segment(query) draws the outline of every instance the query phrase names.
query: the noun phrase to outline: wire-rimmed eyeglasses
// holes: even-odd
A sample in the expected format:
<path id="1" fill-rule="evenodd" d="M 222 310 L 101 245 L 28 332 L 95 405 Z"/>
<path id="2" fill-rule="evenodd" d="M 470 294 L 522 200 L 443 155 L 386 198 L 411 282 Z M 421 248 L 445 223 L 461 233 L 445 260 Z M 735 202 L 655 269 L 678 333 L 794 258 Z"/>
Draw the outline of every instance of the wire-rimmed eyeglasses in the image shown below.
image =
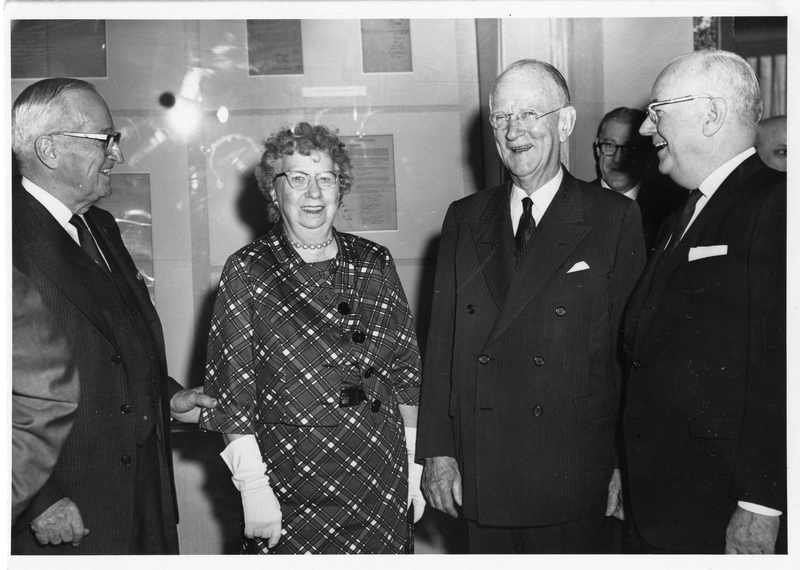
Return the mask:
<path id="1" fill-rule="evenodd" d="M 658 120 L 658 116 L 655 110 L 656 107 L 694 100 L 700 98 L 707 98 L 712 100 L 717 98 L 706 94 L 701 94 L 697 95 L 691 95 L 660 101 L 655 101 L 647 105 L 645 109 L 651 122 L 657 124 Z"/>
<path id="2" fill-rule="evenodd" d="M 62 132 L 64 133 L 57 133 L 64 136 L 104 141 L 105 145 L 104 149 L 106 154 L 110 154 L 113 144 L 119 145 L 121 138 L 121 132 L 105 133 L 88 133 Z"/>
<path id="3" fill-rule="evenodd" d="M 550 114 L 560 110 L 566 107 L 566 105 L 542 114 L 537 114 L 534 110 L 528 109 L 521 110 L 516 113 L 508 113 L 494 112 L 489 115 L 489 122 L 494 129 L 501 129 L 507 127 L 510 121 L 511 117 L 515 118 L 520 126 L 526 128 L 531 128 L 542 118 Z"/>
<path id="4" fill-rule="evenodd" d="M 598 140 L 595 141 L 595 146 L 602 155 L 610 157 L 615 155 L 615 154 L 619 148 L 625 157 L 630 158 L 637 158 L 641 153 L 643 149 L 642 145 L 633 143 L 622 145 L 609 141 Z"/>
<path id="5" fill-rule="evenodd" d="M 283 175 L 291 187 L 296 190 L 305 190 L 308 186 L 312 176 L 307 173 L 300 171 L 286 171 L 276 175 L 275 179 Z M 331 171 L 322 171 L 313 176 L 313 177 L 320 189 L 327 190 L 336 187 L 341 181 L 341 176 L 337 172 Z"/>

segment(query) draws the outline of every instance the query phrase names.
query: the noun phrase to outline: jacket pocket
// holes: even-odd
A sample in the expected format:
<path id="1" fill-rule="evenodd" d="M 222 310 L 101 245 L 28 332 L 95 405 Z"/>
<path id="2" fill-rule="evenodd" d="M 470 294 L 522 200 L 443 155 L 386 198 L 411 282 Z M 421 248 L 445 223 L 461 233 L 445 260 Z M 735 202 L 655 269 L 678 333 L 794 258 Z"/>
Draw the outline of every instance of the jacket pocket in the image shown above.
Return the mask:
<path id="1" fill-rule="evenodd" d="M 612 388 L 603 392 L 586 396 L 576 397 L 574 400 L 577 418 L 579 422 L 585 422 L 594 420 L 614 414 L 618 410 L 619 401 L 616 389 Z"/>

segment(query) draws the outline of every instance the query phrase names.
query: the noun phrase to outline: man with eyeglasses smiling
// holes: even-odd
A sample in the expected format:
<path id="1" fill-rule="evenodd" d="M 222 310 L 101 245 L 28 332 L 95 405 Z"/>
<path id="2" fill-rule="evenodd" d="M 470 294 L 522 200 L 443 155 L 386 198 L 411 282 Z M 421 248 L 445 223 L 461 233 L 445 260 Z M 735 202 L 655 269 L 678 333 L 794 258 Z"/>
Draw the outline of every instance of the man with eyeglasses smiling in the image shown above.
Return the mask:
<path id="1" fill-rule="evenodd" d="M 79 374 L 80 398 L 72 430 L 63 447 L 50 477 L 17 518 L 12 529 L 11 554 L 93 554 L 173 554 L 178 552 L 176 502 L 171 457 L 169 418 L 197 423 L 201 407 L 213 407 L 218 403 L 197 389 L 186 390 L 167 374 L 166 350 L 159 318 L 112 215 L 93 204 L 112 193 L 111 169 L 125 161 L 108 105 L 91 84 L 76 79 L 54 78 L 33 83 L 18 96 L 12 108 L 12 148 L 22 176 L 12 184 L 12 246 L 14 267 L 29 278 L 69 339 Z"/>
<path id="2" fill-rule="evenodd" d="M 643 176 L 644 167 L 650 139 L 639 134 L 638 129 L 647 116 L 642 110 L 625 107 L 619 107 L 606 114 L 598 127 L 597 138 L 593 144 L 594 153 L 599 177 L 592 182 L 615 191 L 637 202 L 641 212 L 646 251 L 649 258 L 655 245 L 655 240 L 661 223 L 685 201 L 686 194 L 661 185 Z"/>
<path id="3" fill-rule="evenodd" d="M 645 261 L 639 208 L 630 199 L 574 178 L 561 163 L 561 148 L 571 134 L 577 117 L 564 78 L 551 64 L 535 60 L 521 60 L 509 66 L 496 80 L 488 102 L 497 151 L 510 176 L 505 183 L 454 202 L 446 213 L 438 255 L 432 317 L 423 376 L 416 457 L 425 459 L 423 486 L 432 507 L 457 517 L 463 505 L 471 554 L 608 553 L 612 547 L 613 517 L 624 519 L 619 472 L 616 468 L 615 434 L 622 369 L 617 354 L 623 307 Z"/>
<path id="4" fill-rule="evenodd" d="M 623 418 L 630 512 L 646 553 L 765 554 L 786 552 L 786 174 L 768 168 L 756 154 L 754 144 L 763 105 L 755 71 L 738 55 L 724 51 L 703 50 L 675 58 L 656 79 L 640 134 L 651 137 L 658 154 L 660 171 L 691 192 L 686 204 L 664 222 L 655 250 L 626 308 L 624 341 L 630 364 Z"/>

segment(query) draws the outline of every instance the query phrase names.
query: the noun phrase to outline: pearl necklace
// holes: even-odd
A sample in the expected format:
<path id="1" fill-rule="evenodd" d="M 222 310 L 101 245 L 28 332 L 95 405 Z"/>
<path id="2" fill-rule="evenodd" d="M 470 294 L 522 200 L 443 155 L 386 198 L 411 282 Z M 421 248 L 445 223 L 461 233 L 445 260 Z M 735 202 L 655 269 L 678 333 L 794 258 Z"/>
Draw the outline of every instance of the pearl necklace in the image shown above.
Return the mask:
<path id="1" fill-rule="evenodd" d="M 334 240 L 334 236 L 332 234 L 327 240 L 321 243 L 317 244 L 309 244 L 299 243 L 289 239 L 290 243 L 296 248 L 308 249 L 313 250 L 318 249 L 322 249 L 328 246 Z"/>

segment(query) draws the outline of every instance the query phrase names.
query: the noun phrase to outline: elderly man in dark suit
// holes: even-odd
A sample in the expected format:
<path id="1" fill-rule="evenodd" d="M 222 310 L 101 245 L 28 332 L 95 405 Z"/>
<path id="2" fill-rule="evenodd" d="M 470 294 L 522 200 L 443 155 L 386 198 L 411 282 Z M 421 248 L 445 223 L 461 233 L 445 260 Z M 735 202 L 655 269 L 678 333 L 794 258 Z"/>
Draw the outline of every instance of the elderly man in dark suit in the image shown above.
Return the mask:
<path id="1" fill-rule="evenodd" d="M 619 107 L 606 114 L 599 125 L 596 139 L 593 146 L 599 177 L 592 182 L 615 191 L 637 202 L 640 209 L 646 249 L 648 257 L 651 255 L 661 223 L 685 202 L 686 194 L 675 189 L 663 186 L 644 177 L 645 156 L 651 140 L 637 132 L 646 115 L 642 110 L 625 107 Z"/>
<path id="2" fill-rule="evenodd" d="M 632 364 L 624 413 L 624 432 L 630 500 L 629 511 L 647 549 L 657 552 L 712 553 L 772 553 L 785 550 L 786 476 L 786 342 L 785 331 L 786 175 L 766 167 L 753 148 L 762 105 L 758 81 L 750 66 L 736 54 L 712 50 L 694 52 L 675 59 L 657 76 L 641 133 L 652 137 L 659 156 L 659 170 L 692 192 L 685 206 L 664 223 L 655 253 L 637 285 L 626 312 L 624 340 Z"/>
<path id="3" fill-rule="evenodd" d="M 617 345 L 623 307 L 645 261 L 639 206 L 623 196 L 573 178 L 560 163 L 560 147 L 571 134 L 576 117 L 563 76 L 548 63 L 524 59 L 512 65 L 497 78 L 490 97 L 490 118 L 499 154 L 512 178 L 506 183 L 452 203 L 445 217 L 437 266 L 431 330 L 424 370 L 416 457 L 425 459 L 423 485 L 432 506 L 454 515 L 461 504 L 468 528 L 471 553 L 581 553 L 609 551 L 612 513 L 621 516 L 619 474 L 616 470 L 615 432 L 622 372 Z"/>
<path id="4" fill-rule="evenodd" d="M 13 148 L 23 178 L 12 185 L 13 264 L 35 284 L 45 304 L 69 337 L 80 377 L 80 400 L 72 428 L 50 478 L 15 521 L 11 545 L 12 554 L 104 554 L 177 553 L 177 515 L 171 459 L 169 417 L 197 422 L 200 406 L 213 407 L 217 402 L 197 390 L 185 390 L 168 375 L 162 328 L 143 281 L 123 243 L 114 217 L 92 205 L 112 192 L 110 170 L 124 159 L 108 106 L 92 85 L 79 80 L 59 78 L 40 81 L 23 90 L 12 108 Z"/>

